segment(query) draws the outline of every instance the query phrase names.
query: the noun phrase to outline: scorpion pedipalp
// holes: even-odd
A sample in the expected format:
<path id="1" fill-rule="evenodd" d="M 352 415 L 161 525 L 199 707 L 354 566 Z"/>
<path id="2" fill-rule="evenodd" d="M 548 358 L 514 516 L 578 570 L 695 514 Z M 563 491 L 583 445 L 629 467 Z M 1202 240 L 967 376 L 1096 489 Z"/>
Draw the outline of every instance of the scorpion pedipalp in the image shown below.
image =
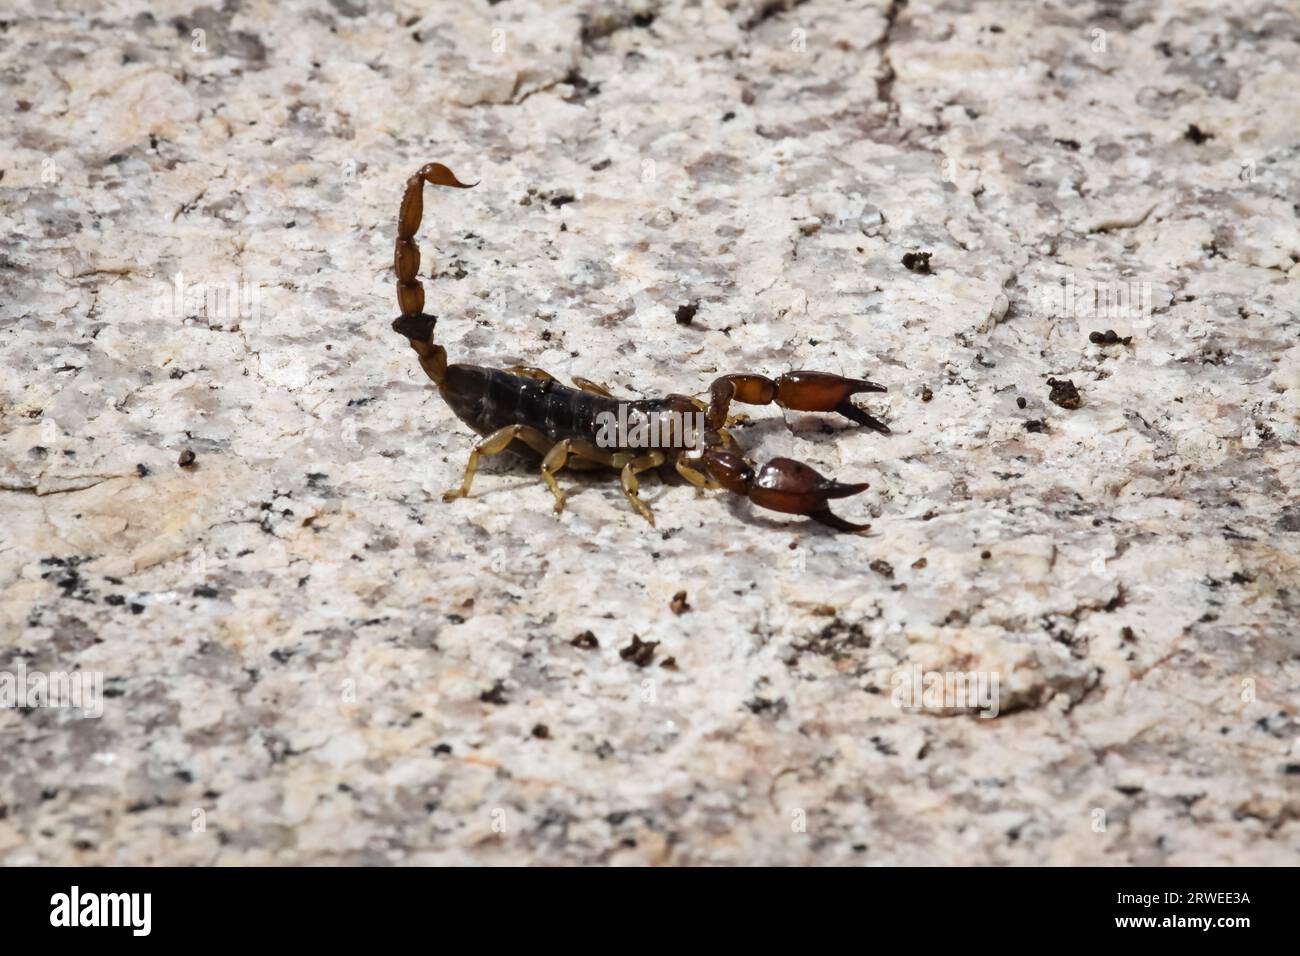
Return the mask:
<path id="1" fill-rule="evenodd" d="M 811 371 L 791 371 L 774 380 L 758 374 L 731 374 L 715 380 L 711 387 L 708 420 L 710 427 L 718 428 L 725 424 L 731 401 L 754 405 L 775 404 L 788 410 L 812 412 L 835 412 L 884 434 L 891 432 L 888 427 L 853 404 L 850 398 L 855 394 L 871 392 L 886 392 L 887 388 L 869 380 L 848 378 L 830 373 Z"/>
<path id="2" fill-rule="evenodd" d="M 726 489 L 745 496 L 757 506 L 777 512 L 807 516 L 838 531 L 863 532 L 869 530 L 870 525 L 859 525 L 848 522 L 831 512 L 827 505 L 828 500 L 855 495 L 867 489 L 870 483 L 842 483 L 824 476 L 807 464 L 789 458 L 775 458 L 760 466 L 753 466 L 738 454 L 709 448 L 701 458 L 709 477 Z"/>

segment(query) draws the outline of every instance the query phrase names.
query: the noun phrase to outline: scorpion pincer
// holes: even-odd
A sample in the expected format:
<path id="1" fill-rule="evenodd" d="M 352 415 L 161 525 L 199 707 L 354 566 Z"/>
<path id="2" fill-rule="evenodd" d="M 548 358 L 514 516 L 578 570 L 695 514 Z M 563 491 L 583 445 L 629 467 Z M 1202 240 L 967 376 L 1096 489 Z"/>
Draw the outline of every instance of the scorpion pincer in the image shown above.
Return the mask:
<path id="1" fill-rule="evenodd" d="M 757 374 L 728 374 L 713 381 L 707 402 L 683 394 L 636 401 L 616 399 L 605 387 L 578 377 L 569 388 L 541 369 L 519 365 L 503 369 L 448 363 L 445 349 L 434 341 L 436 317 L 424 313 L 424 288 L 417 276 L 421 258 L 415 239 L 423 215 L 423 183 L 469 189 L 443 164 L 429 163 L 408 179 L 400 209 L 394 259 L 399 316 L 391 326 L 408 340 L 422 367 L 456 415 L 482 437 L 471 451 L 461 485 L 443 495 L 447 502 L 468 495 L 481 458 L 507 451 L 540 462 L 540 474 L 554 496 L 557 513 L 566 501 L 555 475 L 563 468 L 605 468 L 620 471 L 623 492 L 634 509 L 654 525 L 653 512 L 639 497 L 638 474 L 669 464 L 697 489 L 727 489 L 768 510 L 810 517 L 839 531 L 863 532 L 871 526 L 850 523 L 831 512 L 826 502 L 867 490 L 868 483 L 840 483 L 793 459 L 775 458 L 759 466 L 745 458 L 728 429 L 730 403 L 776 406 L 801 412 L 834 412 L 886 435 L 890 429 L 849 400 L 856 394 L 888 391 L 874 382 L 815 371 L 791 371 L 774 380 Z M 602 426 L 621 414 L 624 420 L 639 423 L 675 416 L 692 416 L 704 426 L 683 442 L 650 449 L 628 439 L 625 429 L 611 442 Z"/>

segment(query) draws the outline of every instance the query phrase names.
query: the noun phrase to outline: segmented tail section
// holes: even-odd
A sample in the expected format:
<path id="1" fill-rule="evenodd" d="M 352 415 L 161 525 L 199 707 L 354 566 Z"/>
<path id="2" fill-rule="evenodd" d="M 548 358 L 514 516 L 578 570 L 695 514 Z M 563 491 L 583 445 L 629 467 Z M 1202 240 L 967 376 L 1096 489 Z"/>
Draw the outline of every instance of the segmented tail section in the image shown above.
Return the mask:
<path id="1" fill-rule="evenodd" d="M 398 220 L 398 229 L 394 252 L 397 300 L 401 316 L 393 325 L 394 329 L 412 339 L 428 340 L 432 333 L 435 318 L 424 314 L 424 288 L 419 278 L 420 254 L 415 238 L 421 224 L 423 213 L 423 183 L 460 188 L 472 188 L 475 184 L 463 184 L 448 167 L 439 163 L 427 163 L 407 180 Z"/>

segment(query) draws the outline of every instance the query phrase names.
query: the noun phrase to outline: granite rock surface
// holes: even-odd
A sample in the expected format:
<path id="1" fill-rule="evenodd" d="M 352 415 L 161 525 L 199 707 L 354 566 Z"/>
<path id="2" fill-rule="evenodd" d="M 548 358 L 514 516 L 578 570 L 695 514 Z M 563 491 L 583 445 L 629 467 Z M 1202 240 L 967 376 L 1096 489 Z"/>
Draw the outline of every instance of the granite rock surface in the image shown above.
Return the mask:
<path id="1" fill-rule="evenodd" d="M 102 675 L 102 716 L 56 707 L 0 707 L 0 863 L 1293 864 L 1300 860 L 1300 264 L 1300 12 L 1293 3 L 668 0 L 474 3 L 19 2 L 0 24 L 0 672 Z M 624 397 L 703 392 L 718 373 L 809 368 L 874 378 L 890 388 L 865 404 L 893 434 L 770 407 L 749 409 L 735 433 L 757 460 L 788 455 L 871 490 L 837 507 L 873 530 L 851 537 L 646 475 L 655 529 L 631 511 L 614 481 L 565 476 L 570 505 L 558 517 L 534 469 L 502 460 L 485 464 L 470 499 L 444 504 L 473 443 L 389 325 L 395 313 L 391 251 L 403 179 L 430 159 L 481 185 L 464 192 L 427 188 L 421 243 L 428 302 L 453 361 L 530 365 L 603 382 Z"/>

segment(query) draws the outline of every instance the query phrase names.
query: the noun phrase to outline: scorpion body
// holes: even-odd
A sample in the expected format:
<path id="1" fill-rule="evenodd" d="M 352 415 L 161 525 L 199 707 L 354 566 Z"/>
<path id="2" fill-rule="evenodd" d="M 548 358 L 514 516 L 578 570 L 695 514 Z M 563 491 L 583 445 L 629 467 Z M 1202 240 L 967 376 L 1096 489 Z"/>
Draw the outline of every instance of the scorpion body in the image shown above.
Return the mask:
<path id="1" fill-rule="evenodd" d="M 400 317 L 392 324 L 417 353 L 421 366 L 456 415 L 482 437 L 471 452 L 461 485 L 442 496 L 448 501 L 468 495 L 481 457 L 507 452 L 540 462 L 541 475 L 554 496 L 557 513 L 567 500 L 555 477 L 562 468 L 605 468 L 619 470 L 624 493 L 632 506 L 653 525 L 655 516 L 639 496 L 638 474 L 669 464 L 696 488 L 730 490 L 769 510 L 808 516 L 839 531 L 864 532 L 870 526 L 851 524 L 830 511 L 826 501 L 860 493 L 868 483 L 839 483 L 792 459 L 776 458 L 760 466 L 748 461 L 727 429 L 730 403 L 771 404 L 797 411 L 834 412 L 887 435 L 890 429 L 850 401 L 852 394 L 887 391 L 875 382 L 812 371 L 789 372 L 775 380 L 754 374 L 730 374 L 713 381 L 707 402 L 685 395 L 621 401 L 602 386 L 578 377 L 570 388 L 543 370 L 520 365 L 504 369 L 448 363 L 445 350 L 433 340 L 437 318 L 424 313 L 424 289 L 418 277 L 420 255 L 415 239 L 422 217 L 424 183 L 469 189 L 445 165 L 430 162 L 408 179 L 400 211 L 394 259 Z M 675 440 L 649 448 L 639 436 L 662 434 L 666 428 Z"/>

